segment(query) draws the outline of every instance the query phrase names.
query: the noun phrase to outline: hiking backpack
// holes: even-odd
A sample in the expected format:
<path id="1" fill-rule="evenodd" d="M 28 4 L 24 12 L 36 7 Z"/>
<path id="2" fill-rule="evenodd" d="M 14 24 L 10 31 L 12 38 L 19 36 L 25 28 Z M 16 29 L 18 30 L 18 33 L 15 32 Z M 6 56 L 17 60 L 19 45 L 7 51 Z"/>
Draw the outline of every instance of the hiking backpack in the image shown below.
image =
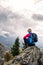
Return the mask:
<path id="1" fill-rule="evenodd" d="M 33 42 L 37 42 L 38 40 L 37 35 L 34 33 L 30 33 L 30 38 L 29 36 L 26 40 L 25 38 L 24 41 L 26 43 L 32 44 Z"/>
<path id="2" fill-rule="evenodd" d="M 38 41 L 37 34 L 33 33 L 32 34 L 33 42 L 37 42 Z"/>
<path id="3" fill-rule="evenodd" d="M 30 44 L 34 42 L 37 42 L 38 40 L 37 35 L 34 33 L 30 33 L 30 36 L 27 40 L 29 44 L 30 42 Z"/>

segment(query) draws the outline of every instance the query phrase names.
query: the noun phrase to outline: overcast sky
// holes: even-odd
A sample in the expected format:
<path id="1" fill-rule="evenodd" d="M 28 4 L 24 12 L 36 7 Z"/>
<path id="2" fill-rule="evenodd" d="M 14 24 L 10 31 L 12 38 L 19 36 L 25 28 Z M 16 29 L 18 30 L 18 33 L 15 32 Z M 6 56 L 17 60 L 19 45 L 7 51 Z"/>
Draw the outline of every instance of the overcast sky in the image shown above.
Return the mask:
<path id="1" fill-rule="evenodd" d="M 19 36 L 21 40 L 23 40 L 23 36 L 27 33 L 27 29 L 30 28 L 32 28 L 33 32 L 37 33 L 39 40 L 38 39 L 39 43 L 36 45 L 42 46 L 43 48 L 43 0 L 0 0 L 0 35 L 4 36 L 5 37 L 9 35 L 11 37 L 15 37 Z"/>

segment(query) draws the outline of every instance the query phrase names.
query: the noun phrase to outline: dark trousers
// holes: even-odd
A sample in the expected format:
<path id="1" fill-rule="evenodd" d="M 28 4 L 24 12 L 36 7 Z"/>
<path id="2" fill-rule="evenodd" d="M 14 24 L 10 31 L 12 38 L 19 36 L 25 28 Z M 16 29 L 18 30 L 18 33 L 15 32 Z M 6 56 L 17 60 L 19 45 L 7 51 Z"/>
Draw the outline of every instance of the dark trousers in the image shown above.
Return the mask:
<path id="1" fill-rule="evenodd" d="M 29 39 L 24 39 L 26 49 L 28 46 L 34 46 L 36 45 L 32 43 L 30 44 L 28 40 Z"/>

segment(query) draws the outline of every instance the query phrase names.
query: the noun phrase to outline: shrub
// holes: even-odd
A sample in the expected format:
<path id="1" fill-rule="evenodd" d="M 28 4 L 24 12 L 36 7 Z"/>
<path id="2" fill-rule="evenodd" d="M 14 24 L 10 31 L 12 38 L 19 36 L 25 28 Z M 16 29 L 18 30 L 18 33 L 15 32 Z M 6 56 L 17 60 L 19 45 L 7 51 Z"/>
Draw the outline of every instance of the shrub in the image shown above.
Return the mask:
<path id="1" fill-rule="evenodd" d="M 12 59 L 14 57 L 8 52 L 6 52 L 6 54 L 4 56 L 5 61 L 8 61 Z"/>

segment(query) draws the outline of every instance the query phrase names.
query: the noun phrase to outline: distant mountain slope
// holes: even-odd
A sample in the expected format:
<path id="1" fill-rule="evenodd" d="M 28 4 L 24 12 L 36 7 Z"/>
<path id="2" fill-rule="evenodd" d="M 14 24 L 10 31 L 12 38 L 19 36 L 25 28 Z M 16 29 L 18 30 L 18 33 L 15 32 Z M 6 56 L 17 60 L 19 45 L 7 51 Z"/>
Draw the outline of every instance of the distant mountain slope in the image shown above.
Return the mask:
<path id="1" fill-rule="evenodd" d="M 4 36 L 0 35 L 0 41 L 7 49 L 11 49 L 10 48 L 13 44 L 15 40 L 13 37 L 8 36 Z"/>

